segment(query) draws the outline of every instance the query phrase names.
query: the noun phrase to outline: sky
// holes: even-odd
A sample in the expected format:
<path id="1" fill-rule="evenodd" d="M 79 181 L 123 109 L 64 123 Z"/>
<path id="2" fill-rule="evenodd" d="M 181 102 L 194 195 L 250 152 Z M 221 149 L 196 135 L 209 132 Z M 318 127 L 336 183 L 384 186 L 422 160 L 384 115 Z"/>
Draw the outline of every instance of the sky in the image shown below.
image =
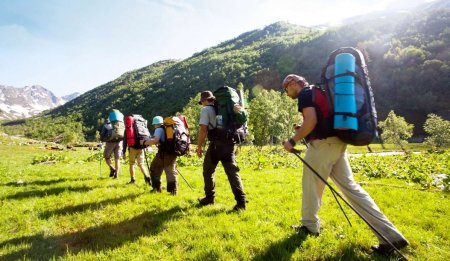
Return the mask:
<path id="1" fill-rule="evenodd" d="M 283 21 L 300 25 L 311 26 L 329 23 L 337 26 L 344 18 L 390 9 L 427 0 L 234 0 L 0 0 L 0 85 L 19 87 L 40 85 L 48 89 L 58 96 L 67 95 L 76 92 L 83 93 L 115 79 L 124 73 L 167 59 L 184 59 L 206 48 L 212 47 L 252 30 L 259 29 L 276 22 Z"/>

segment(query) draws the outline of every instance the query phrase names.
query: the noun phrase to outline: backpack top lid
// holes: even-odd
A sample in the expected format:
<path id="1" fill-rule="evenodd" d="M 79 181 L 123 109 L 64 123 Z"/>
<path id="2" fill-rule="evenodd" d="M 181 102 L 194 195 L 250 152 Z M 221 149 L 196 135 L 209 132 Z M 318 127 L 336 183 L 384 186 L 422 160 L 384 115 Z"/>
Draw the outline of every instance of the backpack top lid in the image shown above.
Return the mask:
<path id="1" fill-rule="evenodd" d="M 124 115 L 118 110 L 113 110 L 113 111 L 109 113 L 109 121 L 113 122 L 114 121 L 122 121 L 123 123 L 124 119 Z"/>
<path id="2" fill-rule="evenodd" d="M 235 89 L 232 88 L 227 86 L 221 86 L 223 87 L 219 87 L 215 92 L 214 90 L 214 95 L 216 99 L 216 103 L 221 104 L 230 100 L 235 104 L 237 104 L 240 102 L 240 98 L 238 94 Z"/>

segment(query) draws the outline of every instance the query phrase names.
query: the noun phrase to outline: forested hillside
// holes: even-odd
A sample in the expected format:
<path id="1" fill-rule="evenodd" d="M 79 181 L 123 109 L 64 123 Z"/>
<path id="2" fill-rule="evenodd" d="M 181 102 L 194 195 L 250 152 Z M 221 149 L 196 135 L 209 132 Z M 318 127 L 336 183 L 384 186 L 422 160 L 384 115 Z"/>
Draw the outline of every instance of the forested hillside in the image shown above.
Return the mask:
<path id="1" fill-rule="evenodd" d="M 93 139 L 96 131 L 112 108 L 120 109 L 124 114 L 139 113 L 150 119 L 155 115 L 170 115 L 182 110 L 189 100 L 199 92 L 208 89 L 214 89 L 223 84 L 235 87 L 241 82 L 252 98 L 252 90 L 256 85 L 268 89 L 278 89 L 284 76 L 289 73 L 303 74 L 312 84 L 320 80 L 321 69 L 324 65 L 330 52 L 335 49 L 344 46 L 353 46 L 364 50 L 368 57 L 368 65 L 380 120 L 384 119 L 391 109 L 397 114 L 404 116 L 408 122 L 415 124 L 415 135 L 419 135 L 423 132 L 422 127 L 427 115 L 432 112 L 441 115 L 448 116 L 450 108 L 450 10 L 443 0 L 439 2 L 443 8 L 428 8 L 409 13 L 400 13 L 363 20 L 339 27 L 323 30 L 298 26 L 281 22 L 270 25 L 260 30 L 251 31 L 211 48 L 206 49 L 182 61 L 169 60 L 158 62 L 138 70 L 126 73 L 117 79 L 90 91 L 62 106 L 45 114 L 44 119 L 58 117 L 82 122 L 84 126 L 82 130 L 87 139 Z M 23 127 L 14 126 L 15 130 L 23 130 L 32 138 L 36 129 L 33 125 L 44 120 L 35 118 L 26 120 Z"/>

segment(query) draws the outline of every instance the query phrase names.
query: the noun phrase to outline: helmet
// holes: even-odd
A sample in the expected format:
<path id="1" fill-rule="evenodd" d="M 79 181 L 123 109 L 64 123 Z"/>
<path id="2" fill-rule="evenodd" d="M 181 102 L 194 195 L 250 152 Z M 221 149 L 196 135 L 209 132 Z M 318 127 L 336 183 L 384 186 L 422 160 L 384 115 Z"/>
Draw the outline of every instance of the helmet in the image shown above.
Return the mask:
<path id="1" fill-rule="evenodd" d="M 158 125 L 163 124 L 163 118 L 160 116 L 155 116 L 152 121 L 152 125 Z"/>
<path id="2" fill-rule="evenodd" d="M 290 74 L 286 76 L 282 83 L 282 88 L 285 89 L 289 84 L 293 82 L 297 83 L 301 82 L 307 85 L 307 82 L 304 77 L 294 74 Z"/>

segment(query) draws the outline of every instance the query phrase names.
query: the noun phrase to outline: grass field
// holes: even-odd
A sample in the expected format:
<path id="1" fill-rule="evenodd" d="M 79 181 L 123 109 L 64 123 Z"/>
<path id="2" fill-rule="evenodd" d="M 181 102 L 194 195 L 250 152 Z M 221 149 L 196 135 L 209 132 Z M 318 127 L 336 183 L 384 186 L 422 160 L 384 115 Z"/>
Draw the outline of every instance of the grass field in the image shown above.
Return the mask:
<path id="1" fill-rule="evenodd" d="M 390 260 L 371 252 L 370 246 L 377 243 L 376 238 L 365 224 L 349 208 L 344 207 L 353 225 L 349 226 L 329 190 L 325 191 L 322 208 L 320 213 L 322 228 L 320 237 L 306 237 L 291 230 L 290 225 L 297 224 L 300 216 L 301 186 L 301 167 L 293 155 L 285 155 L 286 160 L 292 162 L 292 166 L 276 168 L 263 166 L 257 170 L 244 162 L 252 156 L 239 155 L 238 159 L 242 164 L 241 174 L 249 202 L 247 210 L 239 213 L 230 212 L 235 203 L 228 182 L 221 166 L 217 170 L 216 205 L 201 207 L 197 206 L 197 198 L 203 197 L 203 181 L 200 166 L 180 166 L 179 170 L 194 188 L 190 189 L 180 176 L 179 195 L 174 197 L 165 192 L 161 194 L 150 194 L 139 170 L 136 185 L 126 185 L 129 180 L 127 165 L 122 166 L 122 174 L 117 180 L 109 179 L 105 163 L 100 174 L 100 161 L 86 161 L 96 152 L 83 148 L 53 152 L 45 148 L 43 144 L 28 144 L 22 140 L 0 137 L 0 260 L 46 260 L 53 259 L 78 260 Z M 362 175 L 354 176 L 371 195 L 383 211 L 407 238 L 412 244 L 402 252 L 411 260 L 450 260 L 450 203 L 449 194 L 434 188 L 424 189 L 419 184 L 397 179 L 368 178 Z M 42 164 L 31 164 L 41 160 Z"/>

